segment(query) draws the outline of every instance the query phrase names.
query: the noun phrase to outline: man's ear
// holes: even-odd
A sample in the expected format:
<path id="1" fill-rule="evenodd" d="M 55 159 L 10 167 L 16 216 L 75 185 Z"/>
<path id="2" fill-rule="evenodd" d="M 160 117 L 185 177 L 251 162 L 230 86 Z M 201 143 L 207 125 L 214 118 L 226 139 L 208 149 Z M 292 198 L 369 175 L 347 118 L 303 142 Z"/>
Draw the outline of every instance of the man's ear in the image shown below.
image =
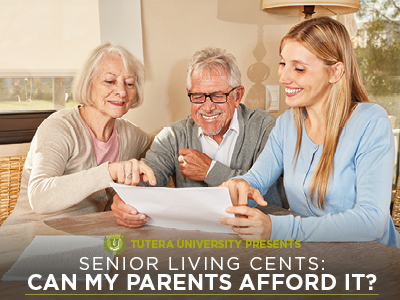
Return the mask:
<path id="1" fill-rule="evenodd" d="M 236 108 L 239 107 L 239 103 L 240 103 L 244 95 L 245 89 L 243 86 L 239 86 L 235 89 L 236 93 L 235 106 Z"/>
<path id="2" fill-rule="evenodd" d="M 340 80 L 345 72 L 345 70 L 343 62 L 338 62 L 331 66 L 330 65 L 331 70 L 329 82 L 331 83 L 335 83 Z"/>

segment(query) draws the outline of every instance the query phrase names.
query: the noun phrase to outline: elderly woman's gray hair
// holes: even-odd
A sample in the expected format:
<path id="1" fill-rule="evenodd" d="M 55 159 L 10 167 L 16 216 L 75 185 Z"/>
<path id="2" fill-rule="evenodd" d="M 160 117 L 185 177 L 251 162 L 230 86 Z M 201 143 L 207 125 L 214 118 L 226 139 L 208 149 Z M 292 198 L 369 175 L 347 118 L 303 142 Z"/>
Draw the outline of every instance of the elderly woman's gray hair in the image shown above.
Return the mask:
<path id="1" fill-rule="evenodd" d="M 229 85 L 232 87 L 236 87 L 241 85 L 241 73 L 237 65 L 235 57 L 231 54 L 222 49 L 214 47 L 208 47 L 204 49 L 195 53 L 193 56 L 189 65 L 187 76 L 187 88 L 190 92 L 192 85 L 192 77 L 193 73 L 204 72 L 208 72 L 211 70 L 219 70 L 221 73 L 226 72 L 229 77 Z"/>
<path id="2" fill-rule="evenodd" d="M 120 56 L 123 62 L 125 68 L 128 73 L 135 76 L 135 85 L 137 93 L 131 107 L 132 108 L 138 107 L 143 101 L 144 70 L 143 64 L 129 51 L 124 47 L 120 45 L 107 42 L 95 48 L 90 54 L 88 58 L 76 75 L 73 81 L 72 91 L 74 100 L 79 104 L 86 105 L 92 105 L 93 103 L 90 96 L 93 78 L 95 73 L 96 72 L 103 57 L 108 54 Z"/>

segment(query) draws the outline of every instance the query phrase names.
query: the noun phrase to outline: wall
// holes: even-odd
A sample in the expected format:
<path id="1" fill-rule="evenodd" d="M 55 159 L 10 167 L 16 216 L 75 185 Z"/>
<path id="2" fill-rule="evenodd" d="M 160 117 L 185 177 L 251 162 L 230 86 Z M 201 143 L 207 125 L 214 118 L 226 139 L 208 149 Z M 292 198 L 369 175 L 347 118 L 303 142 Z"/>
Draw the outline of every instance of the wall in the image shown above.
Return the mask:
<path id="1" fill-rule="evenodd" d="M 242 84 L 246 87 L 246 92 L 243 102 L 251 107 L 265 108 L 265 85 L 279 85 L 277 73 L 279 60 L 278 46 L 281 38 L 293 25 L 299 21 L 299 17 L 290 17 L 265 13 L 261 9 L 261 0 L 144 0 L 142 4 L 142 15 L 144 58 L 146 73 L 145 101 L 141 107 L 128 113 L 128 118 L 140 126 L 147 132 L 156 133 L 164 126 L 179 119 L 184 118 L 190 113 L 190 104 L 186 92 L 186 72 L 189 61 L 194 52 L 208 46 L 214 46 L 226 49 L 236 57 L 242 73 Z M 277 116 L 286 109 L 282 89 L 281 91 L 280 111 L 273 114 Z"/>
<path id="2" fill-rule="evenodd" d="M 146 71 L 145 100 L 142 106 L 129 112 L 126 117 L 138 125 L 147 132 L 155 134 L 168 124 L 185 117 L 190 113 L 190 104 L 186 92 L 186 69 L 192 55 L 196 51 L 208 46 L 214 46 L 226 49 L 236 57 L 242 73 L 242 83 L 246 90 L 243 102 L 250 107 L 256 107 L 265 108 L 265 85 L 279 85 L 277 73 L 279 60 L 278 48 L 280 40 L 283 36 L 301 18 L 269 14 L 261 11 L 261 0 L 141 0 L 142 15 L 144 63 Z M 10 146 L 0 146 L 0 156 L 20 154 L 28 149 L 25 144 Z M 277 116 L 287 108 L 284 102 L 284 94 L 281 86 L 280 105 L 280 111 L 273 114 Z"/>

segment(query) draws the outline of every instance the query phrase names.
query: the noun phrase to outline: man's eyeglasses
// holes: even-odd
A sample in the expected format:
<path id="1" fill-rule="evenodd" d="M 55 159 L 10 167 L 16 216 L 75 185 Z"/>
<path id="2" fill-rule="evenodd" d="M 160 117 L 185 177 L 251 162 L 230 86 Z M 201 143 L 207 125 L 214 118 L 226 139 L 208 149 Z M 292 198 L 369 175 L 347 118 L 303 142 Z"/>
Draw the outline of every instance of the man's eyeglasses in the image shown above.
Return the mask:
<path id="1" fill-rule="evenodd" d="M 189 97 L 191 103 L 197 104 L 201 104 L 206 102 L 207 97 L 209 97 L 211 101 L 212 102 L 218 104 L 226 103 L 228 99 L 229 94 L 237 88 L 238 87 L 233 87 L 230 91 L 226 93 L 220 92 L 216 92 L 208 94 L 204 93 L 188 93 L 188 97 Z"/>

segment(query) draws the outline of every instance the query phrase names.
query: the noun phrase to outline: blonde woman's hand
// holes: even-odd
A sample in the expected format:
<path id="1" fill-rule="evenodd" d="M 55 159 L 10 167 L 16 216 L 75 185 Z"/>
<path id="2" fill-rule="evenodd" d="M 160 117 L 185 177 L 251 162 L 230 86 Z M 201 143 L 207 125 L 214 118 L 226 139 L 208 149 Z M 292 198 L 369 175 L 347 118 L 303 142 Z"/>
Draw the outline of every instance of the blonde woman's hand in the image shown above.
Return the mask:
<path id="1" fill-rule="evenodd" d="M 247 206 L 248 199 L 252 199 L 256 201 L 258 205 L 266 206 L 267 203 L 262 196 L 258 190 L 253 187 L 246 181 L 242 179 L 234 179 L 225 182 L 220 185 L 222 187 L 227 187 L 231 198 L 232 204 L 236 206 Z"/>
<path id="2" fill-rule="evenodd" d="M 152 186 L 156 185 L 156 179 L 153 170 L 143 162 L 136 159 L 130 159 L 132 160 L 110 163 L 109 163 L 108 167 L 109 173 L 112 179 L 118 183 L 122 184 L 131 185 L 136 185 L 140 182 L 149 182 Z"/>
<path id="3" fill-rule="evenodd" d="M 221 218 L 220 223 L 226 225 L 231 225 L 234 232 L 238 233 L 239 237 L 244 240 L 269 240 L 271 236 L 272 223 L 270 217 L 262 212 L 258 209 L 245 206 L 234 206 L 226 208 L 226 212 L 237 215 L 233 218 Z"/>

